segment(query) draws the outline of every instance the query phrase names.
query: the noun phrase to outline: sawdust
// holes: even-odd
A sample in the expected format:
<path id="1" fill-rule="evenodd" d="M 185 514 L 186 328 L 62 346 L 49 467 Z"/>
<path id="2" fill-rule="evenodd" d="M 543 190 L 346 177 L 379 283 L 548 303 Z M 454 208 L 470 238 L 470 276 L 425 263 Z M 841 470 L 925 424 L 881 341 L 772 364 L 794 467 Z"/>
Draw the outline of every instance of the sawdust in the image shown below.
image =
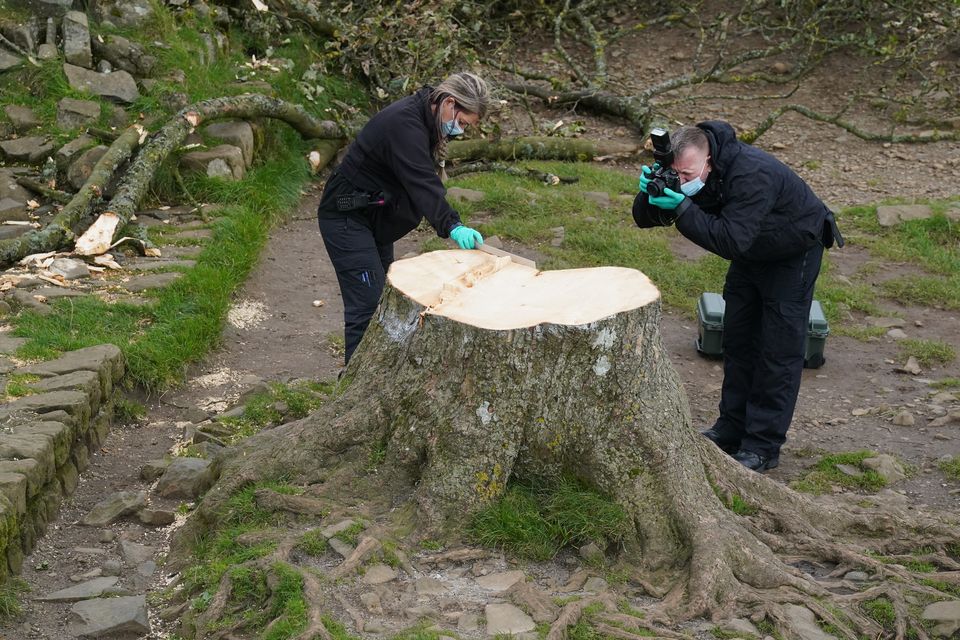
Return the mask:
<path id="1" fill-rule="evenodd" d="M 256 301 L 246 300 L 242 300 L 237 302 L 228 312 L 227 319 L 230 324 L 238 329 L 244 330 L 254 328 L 258 326 L 269 317 L 266 306 L 262 303 Z"/>

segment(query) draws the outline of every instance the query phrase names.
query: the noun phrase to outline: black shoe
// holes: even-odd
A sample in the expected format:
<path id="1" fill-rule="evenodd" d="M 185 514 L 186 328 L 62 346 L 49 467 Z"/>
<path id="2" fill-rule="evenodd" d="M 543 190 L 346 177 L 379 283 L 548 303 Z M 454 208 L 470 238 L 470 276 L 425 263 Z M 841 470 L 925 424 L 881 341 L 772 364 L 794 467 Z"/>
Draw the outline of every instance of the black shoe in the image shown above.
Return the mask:
<path id="1" fill-rule="evenodd" d="M 735 455 L 739 450 L 739 441 L 735 441 L 725 438 L 713 428 L 711 428 L 700 432 L 702 436 L 703 436 L 710 440 L 722 450 L 729 455 Z"/>
<path id="2" fill-rule="evenodd" d="M 764 456 L 752 451 L 742 449 L 733 455 L 733 459 L 745 467 L 754 471 L 761 473 L 767 470 L 775 468 L 779 465 L 779 458 L 774 456 Z"/>

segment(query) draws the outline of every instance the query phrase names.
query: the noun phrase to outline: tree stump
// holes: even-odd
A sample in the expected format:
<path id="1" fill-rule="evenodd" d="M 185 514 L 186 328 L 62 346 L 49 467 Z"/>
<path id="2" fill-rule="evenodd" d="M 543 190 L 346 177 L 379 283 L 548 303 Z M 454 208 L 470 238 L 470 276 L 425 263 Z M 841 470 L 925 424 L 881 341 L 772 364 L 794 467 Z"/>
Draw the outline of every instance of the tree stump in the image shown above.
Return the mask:
<path id="1" fill-rule="evenodd" d="M 833 498 L 813 499 L 740 466 L 692 429 L 683 385 L 665 353 L 660 334 L 661 308 L 658 289 L 637 270 L 613 267 L 544 272 L 478 251 L 437 251 L 392 264 L 381 302 L 333 400 L 306 419 L 250 437 L 220 462 L 221 479 L 174 541 L 174 556 L 186 557 L 190 541 L 215 523 L 229 496 L 248 483 L 277 477 L 328 489 L 313 492 L 354 504 L 379 505 L 381 515 L 408 506 L 414 514 L 411 538 L 456 538 L 474 512 L 502 495 L 510 479 L 571 475 L 611 497 L 624 508 L 634 528 L 618 558 L 633 581 L 662 602 L 647 618 L 652 623 L 704 615 L 723 620 L 742 610 L 787 628 L 786 605 L 802 603 L 835 627 L 876 636 L 883 628 L 859 612 L 859 597 L 800 570 L 803 562 L 829 562 L 840 571 L 861 568 L 896 582 L 885 593 L 899 607 L 910 593 L 947 596 L 922 582 L 924 575 L 864 553 L 905 554 L 927 545 L 944 582 L 958 584 L 958 529 L 944 518 L 865 508 Z M 374 474 L 368 467 L 373 451 L 382 461 Z M 745 507 L 735 511 L 728 506 L 735 495 Z M 908 620 L 906 605 L 897 619 Z M 844 611 L 840 617 L 827 601 Z"/>

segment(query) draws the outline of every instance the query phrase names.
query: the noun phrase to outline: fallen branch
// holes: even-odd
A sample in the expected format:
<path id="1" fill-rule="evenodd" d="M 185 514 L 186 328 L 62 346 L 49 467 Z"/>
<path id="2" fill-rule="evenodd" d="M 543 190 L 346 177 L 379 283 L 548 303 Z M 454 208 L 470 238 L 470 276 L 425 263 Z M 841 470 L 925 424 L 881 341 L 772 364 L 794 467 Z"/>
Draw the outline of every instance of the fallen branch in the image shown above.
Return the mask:
<path id="1" fill-rule="evenodd" d="M 38 180 L 27 177 L 19 177 L 16 181 L 17 184 L 25 188 L 61 204 L 68 204 L 74 197 L 72 194 L 53 188 Z"/>
<path id="2" fill-rule="evenodd" d="M 960 131 L 949 131 L 945 132 L 937 131 L 927 135 L 903 134 L 882 134 L 865 131 L 852 123 L 841 119 L 841 114 L 830 116 L 797 104 L 789 104 L 777 108 L 752 130 L 747 132 L 739 137 L 746 142 L 753 142 L 772 127 L 780 117 L 789 112 L 794 112 L 813 120 L 838 126 L 853 135 L 864 140 L 874 142 L 907 143 L 922 143 L 944 141 L 955 141 L 960 140 Z"/>
<path id="3" fill-rule="evenodd" d="M 133 125 L 122 134 L 95 165 L 90 176 L 77 193 L 63 209 L 42 229 L 28 233 L 18 238 L 0 241 L 0 266 L 8 266 L 31 254 L 60 250 L 66 247 L 75 237 L 74 230 L 99 199 L 105 186 L 113 176 L 118 166 L 127 160 L 140 143 L 143 130 L 139 125 Z"/>
<path id="4" fill-rule="evenodd" d="M 253 119 L 266 117 L 285 121 L 305 138 L 341 139 L 340 127 L 334 122 L 317 120 L 299 105 L 257 94 L 244 94 L 239 96 L 217 98 L 196 103 L 181 110 L 173 119 L 157 132 L 137 157 L 122 181 L 109 207 L 77 242 L 76 252 L 82 255 L 94 255 L 105 252 L 112 242 L 117 230 L 126 224 L 144 196 L 156 172 L 170 154 L 180 147 L 190 132 L 204 123 L 223 118 Z"/>
<path id="5" fill-rule="evenodd" d="M 538 137 L 516 137 L 494 141 L 481 139 L 451 142 L 448 146 L 447 160 L 557 160 L 588 161 L 599 157 L 636 155 L 641 149 L 641 145 L 630 142 L 621 142 L 609 140 L 596 140 Z"/>
<path id="6" fill-rule="evenodd" d="M 0 43 L 12 51 L 24 57 L 28 62 L 34 66 L 39 66 L 39 64 L 30 53 L 13 42 L 1 34 L 0 35 Z"/>

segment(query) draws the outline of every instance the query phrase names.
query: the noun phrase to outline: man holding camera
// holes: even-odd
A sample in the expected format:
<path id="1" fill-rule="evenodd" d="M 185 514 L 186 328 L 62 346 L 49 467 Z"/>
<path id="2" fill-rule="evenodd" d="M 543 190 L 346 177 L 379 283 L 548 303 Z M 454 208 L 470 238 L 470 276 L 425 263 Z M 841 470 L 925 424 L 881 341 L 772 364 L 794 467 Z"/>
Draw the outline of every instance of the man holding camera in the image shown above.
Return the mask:
<path id="1" fill-rule="evenodd" d="M 684 236 L 705 249 L 731 261 L 724 287 L 725 308 L 723 337 L 724 375 L 718 421 L 702 434 L 746 467 L 759 472 L 778 466 L 780 450 L 793 415 L 800 386 L 809 313 L 824 248 L 844 245 L 831 212 L 798 175 L 770 154 L 737 140 L 733 127 L 722 121 L 707 121 L 694 126 L 684 126 L 674 132 L 672 141 L 664 129 L 651 131 L 657 164 L 642 168 L 639 193 L 634 202 L 633 217 L 640 228 L 675 225 Z"/>

